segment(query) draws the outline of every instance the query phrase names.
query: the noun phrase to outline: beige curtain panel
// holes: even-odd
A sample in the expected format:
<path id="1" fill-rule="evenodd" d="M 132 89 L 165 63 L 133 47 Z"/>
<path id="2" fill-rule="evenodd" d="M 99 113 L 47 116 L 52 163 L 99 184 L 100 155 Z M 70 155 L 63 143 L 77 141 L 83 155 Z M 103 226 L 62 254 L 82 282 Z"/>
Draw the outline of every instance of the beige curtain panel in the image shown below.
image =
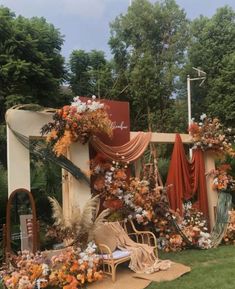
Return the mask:
<path id="1" fill-rule="evenodd" d="M 138 159 L 144 152 L 149 144 L 149 143 L 151 139 L 151 132 L 139 132 L 135 137 L 125 144 L 121 146 L 110 146 L 103 143 L 99 138 L 95 137 L 92 138 L 91 143 L 94 148 L 96 151 L 101 153 L 106 157 L 111 160 L 128 162 L 132 162 Z"/>

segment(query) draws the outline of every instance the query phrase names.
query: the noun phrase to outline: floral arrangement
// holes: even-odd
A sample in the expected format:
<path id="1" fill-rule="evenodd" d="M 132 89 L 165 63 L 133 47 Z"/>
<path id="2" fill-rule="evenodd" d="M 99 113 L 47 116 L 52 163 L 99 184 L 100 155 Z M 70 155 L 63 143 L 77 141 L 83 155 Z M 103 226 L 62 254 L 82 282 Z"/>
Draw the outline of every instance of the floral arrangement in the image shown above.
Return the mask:
<path id="1" fill-rule="evenodd" d="M 92 135 L 101 134 L 107 134 L 110 138 L 112 135 L 112 123 L 107 113 L 103 104 L 95 100 L 96 96 L 92 96 L 92 100 L 82 101 L 79 97 L 75 97 L 71 105 L 67 105 L 57 110 L 53 117 L 53 121 L 43 126 L 41 130 L 42 135 L 47 135 L 47 142 L 51 143 L 53 147 L 53 151 L 59 156 L 66 153 L 67 149 L 71 143 L 79 141 L 83 144 L 87 142 Z"/>
<path id="2" fill-rule="evenodd" d="M 234 143 L 234 139 L 232 135 L 232 128 L 225 129 L 220 122 L 218 118 L 210 118 L 205 115 L 207 114 L 202 114 L 200 118 L 200 122 L 192 122 L 189 127 L 189 132 L 192 138 L 193 142 L 193 149 L 200 148 L 205 151 L 207 150 L 211 150 L 221 155 L 226 154 L 233 156 L 235 155 L 235 152 L 231 145 Z"/>
<path id="3" fill-rule="evenodd" d="M 198 211 L 194 208 L 190 202 L 184 203 L 184 215 L 182 218 L 177 211 L 175 212 L 169 209 L 165 206 L 163 206 L 159 209 L 155 210 L 155 218 L 154 223 L 155 229 L 158 239 L 158 248 L 166 252 L 173 251 L 180 251 L 184 249 L 189 245 L 184 237 L 185 236 L 190 243 L 190 244 L 203 249 L 208 249 L 211 245 L 211 241 L 210 234 L 208 234 L 208 230 L 207 223 L 202 213 Z M 177 230 L 172 220 L 174 220 L 182 232 L 182 234 Z"/>
<path id="4" fill-rule="evenodd" d="M 124 201 L 125 205 L 131 209 L 131 210 L 128 216 L 130 218 L 134 218 L 137 222 L 137 223 L 145 225 L 154 220 L 154 211 L 156 204 L 160 201 L 161 195 L 160 189 L 156 187 L 150 179 L 131 178 L 130 181 L 128 190 L 124 196 Z"/>
<path id="5" fill-rule="evenodd" d="M 93 186 L 92 190 L 95 195 L 99 194 L 100 198 L 104 201 L 103 203 L 104 207 L 114 210 L 123 208 L 124 204 L 123 200 L 124 194 L 128 187 L 127 176 L 127 170 L 128 164 L 113 161 L 112 162 L 105 160 L 102 156 L 98 154 L 95 159 L 91 160 L 91 173 L 93 181 Z"/>
<path id="6" fill-rule="evenodd" d="M 227 172 L 231 170 L 231 166 L 226 164 L 220 165 L 217 169 L 210 172 L 214 177 L 213 184 L 213 188 L 219 191 L 221 191 L 231 193 L 235 192 L 235 181 L 231 175 Z"/>
<path id="7" fill-rule="evenodd" d="M 181 225 L 180 225 L 182 230 L 187 238 L 191 241 L 191 243 L 203 249 L 207 249 L 210 248 L 211 244 L 211 237 L 209 233 L 208 232 L 208 227 L 207 222 L 203 215 L 204 214 L 193 207 L 191 202 L 186 202 L 184 205 L 184 218 Z"/>
<path id="8" fill-rule="evenodd" d="M 48 259 L 46 254 L 38 253 L 34 255 L 31 253 L 24 251 L 14 258 L 15 268 L 8 268 L 0 272 L 0 275 L 6 288 L 13 289 L 51 288 L 51 287 L 67 289 L 73 289 L 82 288 L 84 284 L 93 282 L 102 279 L 103 274 L 100 270 L 100 261 L 98 257 L 95 253 L 97 247 L 93 244 L 91 242 L 83 253 L 78 249 L 70 248 Z"/>
<path id="9" fill-rule="evenodd" d="M 113 210 L 113 211 L 118 210 L 123 218 L 127 217 L 131 219 L 135 219 L 139 224 L 146 224 L 152 220 L 154 215 L 154 207 L 160 197 L 160 190 L 156 189 L 155 182 L 151 177 L 147 179 L 133 178 L 128 179 L 128 168 L 129 164 L 124 162 L 110 162 L 102 158 L 99 154 L 95 159 L 91 161 L 91 170 L 94 182 L 93 183 L 93 194 L 99 194 L 102 200 L 104 200 L 104 206 Z"/>
<path id="10" fill-rule="evenodd" d="M 165 188 L 156 186 L 156 180 L 153 171 L 144 172 L 141 178 L 128 178 L 128 164 L 113 161 L 111 162 L 106 160 L 99 155 L 91 161 L 91 173 L 93 180 L 93 194 L 98 194 L 104 202 L 103 205 L 112 210 L 111 220 L 130 219 L 137 223 L 140 226 L 147 227 L 155 232 L 158 242 L 158 248 L 167 252 L 172 251 L 179 251 L 187 247 L 186 241 L 183 237 L 184 234 L 191 244 L 201 248 L 209 248 L 211 243 L 210 236 L 208 233 L 207 223 L 202 213 L 197 211 L 190 203 L 185 203 L 184 210 L 184 217 L 182 218 L 179 213 L 169 209 L 166 194 Z M 176 222 L 183 233 L 180 234 L 172 220 Z"/>
<path id="11" fill-rule="evenodd" d="M 227 229 L 225 236 L 223 238 L 223 242 L 226 244 L 235 244 L 235 211 L 233 210 L 229 212 L 229 224 L 227 228 Z"/>

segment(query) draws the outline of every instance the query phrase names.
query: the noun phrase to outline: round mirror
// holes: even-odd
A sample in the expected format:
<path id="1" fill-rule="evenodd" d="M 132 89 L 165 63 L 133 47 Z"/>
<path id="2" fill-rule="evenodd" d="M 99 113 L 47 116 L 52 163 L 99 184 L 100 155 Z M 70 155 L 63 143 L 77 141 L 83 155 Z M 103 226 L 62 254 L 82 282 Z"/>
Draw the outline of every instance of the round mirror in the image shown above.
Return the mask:
<path id="1" fill-rule="evenodd" d="M 35 253 L 37 249 L 37 226 L 35 205 L 34 200 L 32 194 L 28 190 L 24 189 L 18 189 L 13 191 L 8 199 L 6 215 L 6 253 L 15 253 L 26 250 Z"/>

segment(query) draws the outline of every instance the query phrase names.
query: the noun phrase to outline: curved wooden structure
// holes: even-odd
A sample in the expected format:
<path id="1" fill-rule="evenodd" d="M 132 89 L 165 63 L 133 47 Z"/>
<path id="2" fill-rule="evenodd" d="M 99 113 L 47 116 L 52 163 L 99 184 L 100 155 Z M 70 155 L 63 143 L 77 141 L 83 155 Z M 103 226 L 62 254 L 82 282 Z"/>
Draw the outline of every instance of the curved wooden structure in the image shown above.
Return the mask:
<path id="1" fill-rule="evenodd" d="M 6 229 L 6 237 L 5 254 L 12 253 L 11 242 L 11 208 L 12 200 L 13 202 L 15 196 L 20 193 L 26 193 L 29 199 L 32 211 L 32 224 L 33 234 L 32 238 L 33 244 L 33 253 L 35 253 L 38 249 L 38 229 L 36 215 L 36 209 L 34 200 L 31 192 L 26 189 L 22 188 L 21 188 L 14 190 L 10 195 L 7 203 L 6 216 L 6 226 L 5 231 Z"/>

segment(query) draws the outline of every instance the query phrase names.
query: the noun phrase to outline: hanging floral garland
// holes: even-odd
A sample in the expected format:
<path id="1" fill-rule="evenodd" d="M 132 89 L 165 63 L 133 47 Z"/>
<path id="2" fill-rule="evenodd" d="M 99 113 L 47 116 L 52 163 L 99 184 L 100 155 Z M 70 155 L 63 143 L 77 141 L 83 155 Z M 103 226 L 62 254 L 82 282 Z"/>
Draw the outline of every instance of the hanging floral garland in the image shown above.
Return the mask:
<path id="1" fill-rule="evenodd" d="M 104 105 L 98 101 L 95 101 L 96 97 L 92 95 L 92 99 L 86 101 L 82 101 L 78 96 L 73 99 L 72 105 L 67 105 L 57 110 L 53 117 L 53 121 L 43 126 L 41 130 L 41 135 L 47 135 L 47 141 L 52 145 L 53 149 L 57 156 L 64 155 L 66 154 L 67 149 L 71 143 L 79 141 L 83 144 L 87 143 L 92 135 L 101 134 L 105 134 L 111 137 L 113 132 L 112 129 L 112 123 L 109 117 Z"/>

